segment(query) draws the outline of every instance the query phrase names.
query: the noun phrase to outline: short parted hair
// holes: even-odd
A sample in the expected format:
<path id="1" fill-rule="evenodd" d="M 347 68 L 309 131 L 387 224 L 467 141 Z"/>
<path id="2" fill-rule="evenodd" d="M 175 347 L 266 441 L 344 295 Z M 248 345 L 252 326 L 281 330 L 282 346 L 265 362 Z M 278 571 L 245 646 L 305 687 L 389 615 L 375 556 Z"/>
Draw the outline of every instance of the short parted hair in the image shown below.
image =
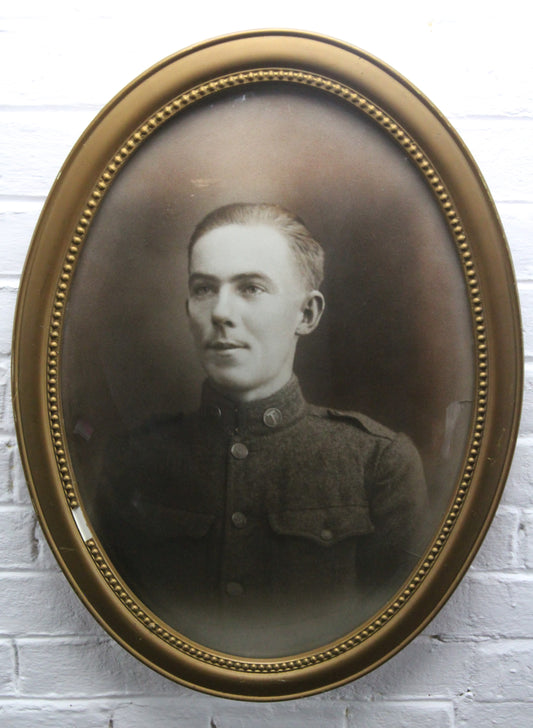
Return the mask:
<path id="1" fill-rule="evenodd" d="M 204 217 L 195 228 L 190 239 L 188 248 L 189 264 L 193 247 L 199 239 L 210 231 L 230 224 L 253 225 L 264 224 L 275 228 L 286 237 L 299 269 L 303 276 L 306 284 L 310 290 L 320 288 L 324 275 L 324 252 L 321 246 L 313 237 L 301 219 L 296 215 L 280 205 L 264 203 L 234 203 L 217 208 Z"/>

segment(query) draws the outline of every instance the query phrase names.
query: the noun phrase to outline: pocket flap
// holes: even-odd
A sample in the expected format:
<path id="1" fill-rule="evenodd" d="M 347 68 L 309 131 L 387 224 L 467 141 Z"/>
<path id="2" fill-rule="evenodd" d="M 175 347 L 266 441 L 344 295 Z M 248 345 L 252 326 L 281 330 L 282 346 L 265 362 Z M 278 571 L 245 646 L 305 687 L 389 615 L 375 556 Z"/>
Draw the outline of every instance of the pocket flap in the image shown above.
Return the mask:
<path id="1" fill-rule="evenodd" d="M 346 538 L 372 533 L 374 529 L 367 507 L 359 505 L 343 506 L 321 508 L 312 508 L 274 512 L 269 514 L 269 521 L 272 528 L 277 534 L 306 538 L 310 539 L 325 546 L 332 545 Z"/>

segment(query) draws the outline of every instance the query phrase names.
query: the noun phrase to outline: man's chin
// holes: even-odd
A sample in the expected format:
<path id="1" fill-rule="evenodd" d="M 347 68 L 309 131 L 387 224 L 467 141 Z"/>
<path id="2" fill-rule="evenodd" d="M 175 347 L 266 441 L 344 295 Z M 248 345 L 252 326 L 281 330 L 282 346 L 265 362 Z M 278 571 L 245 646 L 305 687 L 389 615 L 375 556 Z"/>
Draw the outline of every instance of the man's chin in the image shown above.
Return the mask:
<path id="1" fill-rule="evenodd" d="M 208 380 L 214 389 L 230 399 L 241 402 L 251 401 L 263 398 L 262 391 L 263 383 L 252 381 L 248 378 L 244 377 L 236 377 L 220 376 L 220 372 L 215 375 L 207 370 Z"/>
<path id="2" fill-rule="evenodd" d="M 215 389 L 225 394 L 238 396 L 246 392 L 253 387 L 244 377 L 232 376 L 226 371 L 222 372 L 218 371 L 214 372 L 207 369 L 207 375 L 210 382 Z"/>

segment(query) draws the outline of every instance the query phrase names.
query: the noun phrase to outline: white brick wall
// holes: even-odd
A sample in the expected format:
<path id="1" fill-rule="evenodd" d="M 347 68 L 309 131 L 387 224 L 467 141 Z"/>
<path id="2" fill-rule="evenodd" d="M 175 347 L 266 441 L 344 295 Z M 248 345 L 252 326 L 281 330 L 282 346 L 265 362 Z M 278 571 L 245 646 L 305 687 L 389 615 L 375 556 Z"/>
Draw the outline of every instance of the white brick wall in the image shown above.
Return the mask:
<path id="1" fill-rule="evenodd" d="M 476 728 L 507 725 L 520 728 L 533 725 L 533 355 L 533 98 L 529 5 L 525 0 L 510 0 L 495 7 L 473 0 L 349 3 L 337 0 L 316 4 L 274 0 L 259 7 L 246 1 L 178 5 L 156 0 L 144 6 L 120 0 L 92 4 L 75 0 L 11 0 L 0 11 L 0 65 L 3 77 L 0 121 L 0 727 L 122 728 L 184 726 L 192 728 L 323 728 L 404 728 Z M 521 434 L 510 480 L 492 528 L 474 564 L 455 594 L 424 633 L 382 668 L 356 682 L 317 697 L 283 703 L 249 704 L 208 697 L 171 683 L 143 666 L 106 636 L 81 605 L 56 566 L 34 518 L 16 452 L 9 393 L 9 361 L 12 319 L 21 266 L 44 198 L 68 151 L 98 109 L 137 74 L 172 52 L 197 41 L 227 32 L 255 27 L 299 27 L 340 37 L 382 58 L 421 88 L 455 125 L 478 161 L 498 206 L 512 250 L 523 308 L 526 354 L 526 392 Z"/>

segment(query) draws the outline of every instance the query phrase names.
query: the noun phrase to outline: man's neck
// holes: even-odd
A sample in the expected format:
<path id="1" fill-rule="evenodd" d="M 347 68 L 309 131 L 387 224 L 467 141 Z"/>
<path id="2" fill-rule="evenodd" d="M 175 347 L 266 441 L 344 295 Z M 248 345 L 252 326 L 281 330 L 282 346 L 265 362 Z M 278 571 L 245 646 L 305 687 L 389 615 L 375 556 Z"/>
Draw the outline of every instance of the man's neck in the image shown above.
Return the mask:
<path id="1" fill-rule="evenodd" d="M 268 398 L 280 391 L 291 381 L 294 376 L 292 370 L 289 374 L 279 378 L 261 387 L 254 388 L 253 390 L 234 390 L 221 387 L 210 379 L 208 380 L 211 387 L 220 394 L 232 401 L 238 404 L 250 404 L 254 402 L 263 400 Z"/>

